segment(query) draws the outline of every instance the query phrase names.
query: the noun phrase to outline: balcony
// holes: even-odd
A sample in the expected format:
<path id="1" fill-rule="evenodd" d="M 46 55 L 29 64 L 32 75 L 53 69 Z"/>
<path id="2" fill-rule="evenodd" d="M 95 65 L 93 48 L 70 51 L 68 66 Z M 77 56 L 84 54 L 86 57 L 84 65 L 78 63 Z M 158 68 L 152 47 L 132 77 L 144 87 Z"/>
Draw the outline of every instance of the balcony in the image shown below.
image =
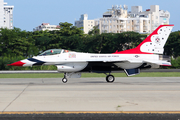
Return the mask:
<path id="1" fill-rule="evenodd" d="M 132 25 L 136 26 L 139 26 L 139 23 L 135 23 Z"/>
<path id="2" fill-rule="evenodd" d="M 143 26 L 143 30 L 147 31 L 148 30 L 147 26 Z"/>
<path id="3" fill-rule="evenodd" d="M 100 25 L 105 26 L 109 26 L 109 23 L 103 23 Z"/>

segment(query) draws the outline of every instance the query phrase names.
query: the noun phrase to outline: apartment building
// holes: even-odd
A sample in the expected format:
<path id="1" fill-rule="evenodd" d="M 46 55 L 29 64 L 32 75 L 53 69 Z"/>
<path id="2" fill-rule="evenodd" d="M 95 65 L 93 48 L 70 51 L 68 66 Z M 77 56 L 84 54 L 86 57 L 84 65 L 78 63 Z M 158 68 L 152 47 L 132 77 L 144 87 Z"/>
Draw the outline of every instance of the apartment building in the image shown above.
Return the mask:
<path id="1" fill-rule="evenodd" d="M 75 21 L 75 26 L 79 27 L 78 28 L 82 27 L 82 31 L 83 30 L 85 34 L 88 34 L 89 31 L 92 30 L 95 25 L 95 20 L 88 20 L 88 15 L 86 14 L 82 14 L 79 20 L 80 21 Z"/>
<path id="2" fill-rule="evenodd" d="M 3 8 L 4 10 L 4 0 L 0 0 L 0 28 L 5 27 L 2 25 L 4 25 L 3 21 L 4 15 Z"/>
<path id="3" fill-rule="evenodd" d="M 13 12 L 14 6 L 4 6 L 4 27 L 8 28 L 9 29 L 13 29 Z M 4 5 L 7 5 L 7 3 L 4 3 Z"/>
<path id="4" fill-rule="evenodd" d="M 4 2 L 4 0 L 0 0 L 0 28 L 4 28 L 13 29 L 13 12 L 14 6 L 8 6 L 7 3 Z"/>
<path id="5" fill-rule="evenodd" d="M 60 26 L 58 25 L 51 25 L 48 23 L 43 23 L 37 27 L 32 30 L 35 31 L 42 31 L 49 30 L 47 31 L 59 30 L 60 28 Z"/>
<path id="6" fill-rule="evenodd" d="M 94 22 L 94 26 L 98 26 L 100 33 L 119 33 L 127 31 L 132 31 L 142 33 L 150 33 L 156 29 L 159 25 L 165 24 L 169 24 L 170 14 L 168 11 L 160 10 L 158 5 L 151 5 L 150 8 L 145 11 L 142 10 L 142 6 L 132 6 L 130 12 L 126 11 L 128 10 L 128 8 L 125 4 L 122 8 L 121 4 L 120 6 L 114 6 L 106 12 L 103 14 L 103 18 L 101 18 L 94 20 L 87 20 L 87 18 L 86 17 L 86 21 L 92 21 Z M 86 22 L 82 22 L 82 20 L 81 20 L 81 24 L 76 24 L 80 22 L 80 21 L 75 21 L 75 26 L 79 27 L 83 27 L 83 30 L 89 26 Z M 91 27 L 92 28 L 86 29 L 85 33 L 86 33 L 93 28 L 93 23 Z"/>

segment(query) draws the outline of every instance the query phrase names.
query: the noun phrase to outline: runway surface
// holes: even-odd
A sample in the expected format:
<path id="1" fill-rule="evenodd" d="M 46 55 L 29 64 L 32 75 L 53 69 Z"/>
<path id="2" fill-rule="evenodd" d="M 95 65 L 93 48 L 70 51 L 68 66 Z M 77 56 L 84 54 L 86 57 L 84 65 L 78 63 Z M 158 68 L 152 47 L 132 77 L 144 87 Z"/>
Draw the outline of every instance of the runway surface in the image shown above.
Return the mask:
<path id="1" fill-rule="evenodd" d="M 104 78 L 83 78 L 71 79 L 65 84 L 61 82 L 61 78 L 47 78 L 25 79 L 21 78 L 13 79 L 0 79 L 0 109 L 1 113 L 7 113 L 19 111 L 28 111 L 32 112 L 45 111 L 59 111 L 63 113 L 67 111 L 69 112 L 74 111 L 74 112 L 83 111 L 100 111 L 105 113 L 105 111 L 117 112 L 140 111 L 169 111 L 173 112 L 180 111 L 180 77 L 124 77 L 120 78 L 116 78 L 115 83 L 107 83 Z"/>

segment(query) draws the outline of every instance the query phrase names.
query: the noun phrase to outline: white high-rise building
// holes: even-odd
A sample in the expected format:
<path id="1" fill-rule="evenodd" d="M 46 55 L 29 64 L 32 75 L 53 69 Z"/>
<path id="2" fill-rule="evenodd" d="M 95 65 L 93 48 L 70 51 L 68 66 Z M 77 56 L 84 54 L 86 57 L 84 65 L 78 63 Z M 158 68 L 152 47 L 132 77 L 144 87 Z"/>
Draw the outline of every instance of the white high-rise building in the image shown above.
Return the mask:
<path id="1" fill-rule="evenodd" d="M 6 6 L 7 4 L 8 3 L 4 3 L 5 7 L 4 5 L 4 27 L 5 27 L 9 29 L 13 29 L 13 12 L 14 6 Z"/>
<path id="2" fill-rule="evenodd" d="M 4 25 L 3 21 L 4 15 L 4 9 L 3 11 L 4 7 L 4 0 L 0 0 L 0 27 L 1 29 Z"/>
<path id="3" fill-rule="evenodd" d="M 92 30 L 95 25 L 95 20 L 88 20 L 88 15 L 86 14 L 82 14 L 80 19 L 78 20 L 80 21 L 75 21 L 75 26 L 79 27 L 77 28 L 82 27 L 85 34 L 88 34 L 89 31 Z"/>
<path id="4" fill-rule="evenodd" d="M 13 29 L 13 12 L 14 6 L 7 6 L 7 3 L 4 3 L 4 0 L 0 0 L 0 28 L 4 28 Z"/>
<path id="5" fill-rule="evenodd" d="M 94 21 L 94 26 L 98 26 L 100 33 L 119 33 L 127 31 L 132 31 L 142 33 L 150 33 L 156 29 L 159 25 L 165 24 L 169 24 L 170 14 L 168 11 L 161 10 L 159 9 L 159 5 L 151 5 L 150 8 L 145 11 L 142 10 L 142 6 L 132 6 L 130 12 L 126 11 L 128 10 L 128 7 L 126 5 L 122 6 L 121 5 L 119 6 L 112 6 L 112 9 L 108 9 L 108 11 L 103 14 L 103 18 L 100 18 Z M 93 28 L 93 23 L 91 27 L 91 28 L 86 31 L 84 30 L 90 25 L 84 21 L 92 21 L 94 20 L 86 20 L 88 19 L 84 20 L 75 21 L 75 26 L 79 27 L 83 27 L 84 32 L 86 33 Z"/>

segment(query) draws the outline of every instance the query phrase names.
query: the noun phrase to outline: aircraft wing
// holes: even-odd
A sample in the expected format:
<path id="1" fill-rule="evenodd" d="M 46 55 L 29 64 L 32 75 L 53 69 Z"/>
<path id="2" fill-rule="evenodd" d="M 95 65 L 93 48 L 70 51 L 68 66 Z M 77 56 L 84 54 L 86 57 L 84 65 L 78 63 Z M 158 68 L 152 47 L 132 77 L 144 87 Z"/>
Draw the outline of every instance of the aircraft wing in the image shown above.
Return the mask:
<path id="1" fill-rule="evenodd" d="M 142 62 L 144 61 L 140 60 L 126 59 L 113 59 L 115 60 L 110 60 L 98 61 L 100 60 L 94 61 L 95 60 L 91 61 L 86 61 L 89 62 L 98 62 L 111 63 L 125 62 L 134 63 L 144 63 Z"/>

